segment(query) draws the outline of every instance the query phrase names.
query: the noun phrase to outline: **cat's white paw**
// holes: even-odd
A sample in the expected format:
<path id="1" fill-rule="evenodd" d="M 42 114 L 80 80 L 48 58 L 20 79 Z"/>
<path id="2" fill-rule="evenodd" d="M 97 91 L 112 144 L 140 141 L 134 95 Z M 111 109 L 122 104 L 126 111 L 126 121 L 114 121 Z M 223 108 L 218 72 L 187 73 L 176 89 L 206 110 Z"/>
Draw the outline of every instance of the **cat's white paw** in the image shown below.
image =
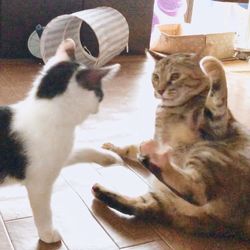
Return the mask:
<path id="1" fill-rule="evenodd" d="M 40 240 L 41 240 L 46 243 L 53 243 L 61 241 L 61 239 L 62 239 L 60 234 L 56 229 L 52 229 L 52 230 L 45 231 L 39 234 L 39 236 Z"/>
<path id="2" fill-rule="evenodd" d="M 109 152 L 105 150 L 100 150 L 99 155 L 97 155 L 94 161 L 96 163 L 103 166 L 106 166 L 114 164 L 123 164 L 123 162 L 121 158 L 117 155 L 111 152 Z"/>

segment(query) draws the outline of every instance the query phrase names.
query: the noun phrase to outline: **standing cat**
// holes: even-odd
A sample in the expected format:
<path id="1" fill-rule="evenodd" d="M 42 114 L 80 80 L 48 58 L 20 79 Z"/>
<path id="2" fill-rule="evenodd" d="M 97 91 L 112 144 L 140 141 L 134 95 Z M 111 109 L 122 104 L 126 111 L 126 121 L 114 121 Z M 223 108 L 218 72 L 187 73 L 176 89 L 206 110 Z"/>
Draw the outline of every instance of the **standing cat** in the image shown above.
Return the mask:
<path id="1" fill-rule="evenodd" d="M 154 140 L 140 144 L 140 148 L 135 145 L 120 148 L 108 143 L 103 146 L 117 153 L 121 156 L 135 159 L 139 154 L 139 161 L 155 175 L 160 182 L 156 180 L 154 189 L 145 195 L 135 198 L 129 198 L 113 192 L 97 184 L 93 188 L 93 193 L 95 197 L 111 207 L 128 214 L 144 217 L 164 218 L 175 226 L 189 232 L 215 234 L 238 233 L 242 236 L 250 238 L 250 132 L 234 119 L 227 106 L 227 90 L 225 73 L 222 64 L 216 59 L 212 57 L 205 57 L 200 62 L 194 54 L 175 54 L 163 58 L 151 52 L 156 61 L 152 79 L 156 97 L 160 97 L 161 101 L 156 112 L 155 132 Z"/>
<path id="2" fill-rule="evenodd" d="M 116 160 L 112 156 L 90 149 L 83 150 L 82 152 L 71 153 L 73 143 L 75 127 L 88 117 L 88 115 L 97 112 L 99 104 L 103 98 L 103 93 L 101 85 L 102 79 L 106 77 L 111 77 L 119 70 L 119 65 L 110 66 L 97 69 L 91 69 L 79 64 L 74 61 L 75 45 L 73 40 L 67 39 L 60 44 L 54 57 L 49 60 L 35 81 L 32 89 L 26 99 L 14 105 L 0 107 L 0 184 L 4 185 L 9 183 L 9 181 L 18 181 L 23 183 L 27 189 L 30 202 L 38 232 L 40 239 L 48 243 L 55 242 L 60 240 L 60 236 L 53 226 L 50 202 L 53 183 L 59 174 L 61 169 L 65 165 L 72 164 L 78 161 L 92 161 L 102 164 L 111 163 Z"/>

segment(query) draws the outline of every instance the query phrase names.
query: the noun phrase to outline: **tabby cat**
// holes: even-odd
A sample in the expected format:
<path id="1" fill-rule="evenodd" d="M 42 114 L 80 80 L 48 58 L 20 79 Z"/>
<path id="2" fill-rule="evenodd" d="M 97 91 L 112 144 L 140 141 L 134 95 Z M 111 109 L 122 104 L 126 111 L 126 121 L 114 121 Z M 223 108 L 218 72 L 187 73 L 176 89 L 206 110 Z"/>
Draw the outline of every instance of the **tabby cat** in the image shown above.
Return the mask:
<path id="1" fill-rule="evenodd" d="M 13 105 L 0 107 L 0 185 L 10 184 L 10 182 L 21 182 L 27 189 L 30 202 L 38 232 L 40 239 L 48 243 L 59 241 L 61 239 L 60 235 L 53 225 L 50 203 L 53 184 L 63 166 L 73 164 L 79 162 L 96 162 L 100 164 L 112 163 L 117 160 L 110 155 L 91 149 L 83 149 L 77 152 L 71 152 L 73 144 L 75 127 L 86 119 L 89 115 L 98 111 L 99 105 L 103 98 L 103 93 L 101 83 L 104 78 L 113 76 L 120 66 L 116 65 L 95 69 L 91 69 L 74 61 L 75 48 L 75 44 L 73 40 L 67 39 L 60 44 L 55 55 L 48 61 L 35 81 L 29 95 L 23 100 Z"/>
<path id="2" fill-rule="evenodd" d="M 152 77 L 152 81 L 156 97 L 161 99 L 156 112 L 155 130 L 154 139 L 139 145 L 132 145 L 125 147 L 118 147 L 110 143 L 104 144 L 103 147 L 115 152 L 125 158 L 136 159 L 156 176 L 154 188 L 149 193 L 136 198 L 126 197 L 120 194 L 113 192 L 98 184 L 94 185 L 92 190 L 95 197 L 109 206 L 127 214 L 148 218 L 165 218 L 167 223 L 171 223 L 176 227 L 192 233 L 219 234 L 233 234 L 238 233 L 244 237 L 250 238 L 250 132 L 235 120 L 227 106 L 227 87 L 225 74 L 222 64 L 216 59 L 212 57 L 204 57 L 201 61 L 195 54 L 176 54 L 163 57 L 151 51 L 150 54 L 156 61 Z"/>

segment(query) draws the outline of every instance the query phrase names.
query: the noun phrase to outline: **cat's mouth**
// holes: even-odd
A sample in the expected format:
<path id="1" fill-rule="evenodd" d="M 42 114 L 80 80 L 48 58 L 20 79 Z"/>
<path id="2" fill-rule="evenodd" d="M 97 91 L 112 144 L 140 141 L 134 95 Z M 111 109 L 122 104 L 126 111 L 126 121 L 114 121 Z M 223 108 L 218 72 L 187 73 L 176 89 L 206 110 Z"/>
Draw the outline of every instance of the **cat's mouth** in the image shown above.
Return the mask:
<path id="1" fill-rule="evenodd" d="M 166 100 L 170 101 L 176 99 L 177 95 L 177 91 L 173 91 L 175 92 L 164 92 L 164 94 L 162 96 L 163 99 Z"/>
<path id="2" fill-rule="evenodd" d="M 173 100 L 175 99 L 177 95 L 177 91 L 175 90 L 168 91 L 164 90 L 157 90 L 156 93 L 156 97 L 159 98 L 169 101 Z"/>
<path id="3" fill-rule="evenodd" d="M 175 99 L 175 97 L 171 96 L 173 97 L 166 96 L 168 97 L 164 97 L 163 95 L 163 99 L 169 101 L 171 101 Z"/>

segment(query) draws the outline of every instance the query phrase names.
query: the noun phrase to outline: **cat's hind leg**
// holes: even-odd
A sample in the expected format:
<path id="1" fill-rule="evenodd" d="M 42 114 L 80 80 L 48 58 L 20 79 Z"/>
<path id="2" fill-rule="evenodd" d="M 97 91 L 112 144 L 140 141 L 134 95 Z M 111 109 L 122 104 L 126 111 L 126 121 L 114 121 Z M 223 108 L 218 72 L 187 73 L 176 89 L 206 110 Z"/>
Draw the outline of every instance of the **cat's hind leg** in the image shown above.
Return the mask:
<path id="1" fill-rule="evenodd" d="M 95 184 L 91 190 L 96 198 L 110 207 L 126 214 L 133 215 L 144 218 L 158 219 L 161 221 L 165 221 L 172 224 L 176 227 L 190 233 L 214 233 L 224 231 L 224 226 L 220 219 L 215 219 L 215 217 L 209 215 L 207 206 L 196 206 L 186 201 L 169 190 L 163 193 L 157 193 L 151 192 L 139 197 L 133 198 L 121 195 L 117 193 L 113 192 L 98 184 Z"/>
<path id="2" fill-rule="evenodd" d="M 61 237 L 58 231 L 54 228 L 52 219 L 51 202 L 51 197 L 53 186 L 54 181 L 58 175 L 54 173 L 46 173 L 46 169 L 42 172 L 38 170 L 32 171 L 33 173 L 29 175 L 25 182 L 26 190 L 27 188 L 30 203 L 33 213 L 34 219 L 38 232 L 39 238 L 43 241 L 47 243 L 51 243 L 60 241 Z"/>
<path id="3" fill-rule="evenodd" d="M 109 190 L 99 184 L 95 184 L 92 188 L 92 192 L 95 197 L 110 207 L 111 207 L 121 212 L 126 214 L 147 217 L 151 217 L 158 216 L 161 211 L 162 207 L 160 200 L 157 196 L 157 194 L 151 192 L 146 194 L 145 195 L 134 198 L 132 198 L 125 196 L 119 194 Z"/>

